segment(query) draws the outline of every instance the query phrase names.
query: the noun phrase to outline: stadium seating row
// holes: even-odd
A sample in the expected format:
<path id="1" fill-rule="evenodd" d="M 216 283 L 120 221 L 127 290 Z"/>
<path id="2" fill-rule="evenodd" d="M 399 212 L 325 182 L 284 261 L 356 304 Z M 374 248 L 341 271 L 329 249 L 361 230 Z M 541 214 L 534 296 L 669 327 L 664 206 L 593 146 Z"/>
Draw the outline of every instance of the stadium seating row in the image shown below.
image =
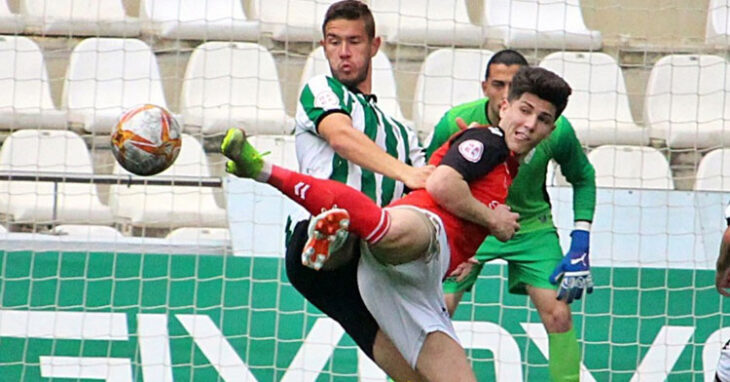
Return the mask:
<path id="1" fill-rule="evenodd" d="M 603 145 L 592 150 L 587 154 L 596 171 L 596 183 L 598 187 L 619 188 L 657 189 L 671 190 L 675 189 L 672 171 L 666 157 L 659 149 L 643 146 L 615 145 Z M 695 174 L 693 190 L 698 191 L 730 191 L 730 149 L 726 148 L 710 150 L 700 161 Z M 546 184 L 556 186 L 565 186 L 569 184 L 560 172 L 559 168 L 554 162 L 548 168 Z"/>
<path id="2" fill-rule="evenodd" d="M 325 9 L 335 0 L 139 0 L 139 18 L 128 17 L 121 0 L 20 0 L 19 14 L 11 13 L 6 0 L 0 0 L 0 33 L 27 33 L 43 35 L 133 37 L 142 33 L 168 39 L 221 40 L 257 41 L 261 34 L 270 34 L 274 40 L 289 41 L 317 41 L 320 37 L 319 31 Z M 507 47 L 552 49 L 595 50 L 601 48 L 601 34 L 586 27 L 582 17 L 580 0 L 557 0 L 551 1 L 529 0 L 366 0 L 374 11 L 380 34 L 393 43 L 459 46 L 481 46 L 487 38 L 500 41 Z M 706 26 L 706 42 L 712 44 L 728 45 L 730 33 L 728 18 L 728 0 L 710 0 L 708 7 Z"/>
<path id="3" fill-rule="evenodd" d="M 110 186 L 108 206 L 102 203 L 95 184 L 86 183 L 0 180 L 0 212 L 13 224 L 128 224 L 134 226 L 165 228 L 176 228 L 189 226 L 223 228 L 227 226 L 226 210 L 216 204 L 214 193 L 221 190 L 207 187 L 114 184 Z M 80 136 L 70 131 L 48 130 L 21 130 L 13 133 L 7 138 L 0 149 L 0 172 L 35 172 L 82 175 L 94 175 L 90 154 Z M 668 161 L 658 149 L 644 146 L 604 145 L 590 151 L 588 157 L 596 169 L 597 185 L 601 187 L 656 189 L 675 189 Z M 700 191 L 730 191 L 730 149 L 717 149 L 708 153 L 699 163 L 694 189 Z M 180 155 L 172 166 L 158 176 L 191 176 L 203 178 L 211 176 L 208 161 L 200 142 L 185 133 Z M 291 169 L 297 169 L 293 135 L 258 135 L 251 138 L 259 149 L 272 152 L 268 157 L 273 162 Z M 548 185 L 567 185 L 555 166 L 550 166 L 547 177 Z M 113 174 L 128 175 L 126 171 L 115 163 Z"/>
<path id="4" fill-rule="evenodd" d="M 62 224 L 54 227 L 48 233 L 54 235 L 85 240 L 106 241 L 116 241 L 121 240 L 125 237 L 120 231 L 110 226 L 102 225 Z M 181 227 L 170 231 L 165 237 L 168 241 L 175 242 L 201 243 L 202 242 L 230 242 L 230 233 L 228 228 Z M 0 225 L 0 234 L 5 233 L 6 229 Z"/>
<path id="5" fill-rule="evenodd" d="M 151 103 L 167 107 L 157 62 L 154 54 L 147 44 L 137 39 L 91 38 L 81 41 L 72 51 L 64 80 L 60 111 L 52 103 L 48 77 L 42 53 L 34 41 L 22 36 L 5 36 L 0 39 L 0 84 L 6 91 L 0 97 L 0 128 L 12 130 L 26 128 L 61 129 L 76 125 L 91 133 L 109 134 L 122 110 L 141 103 Z M 284 133 L 290 131 L 291 123 L 284 110 L 278 77 L 272 55 L 258 44 L 249 43 L 209 42 L 195 50 L 189 62 L 181 96 L 182 118 L 188 126 L 202 127 L 204 134 L 220 131 L 232 123 L 238 123 L 260 133 Z"/>
<path id="6" fill-rule="evenodd" d="M 120 231 L 113 227 L 105 225 L 85 224 L 60 224 L 47 231 L 42 233 L 71 239 L 109 242 L 122 241 L 125 237 Z M 230 243 L 230 233 L 228 228 L 185 227 L 180 227 L 170 231 L 165 235 L 165 239 L 169 242 L 174 243 L 180 243 L 197 244 Z M 9 232 L 5 226 L 0 225 L 0 237 L 5 235 Z"/>
<path id="7" fill-rule="evenodd" d="M 109 187 L 108 205 L 103 204 L 95 184 L 89 183 L 30 181 L 0 181 L 0 214 L 4 215 L 7 221 L 17 224 L 109 224 L 116 223 L 124 225 L 159 228 L 202 227 L 211 228 L 224 228 L 228 226 L 225 208 L 218 207 L 214 196 L 222 190 L 201 186 L 171 186 L 114 184 Z M 94 172 L 90 153 L 81 137 L 75 133 L 63 130 L 28 130 L 15 131 L 5 140 L 0 148 L 0 172 L 51 173 L 92 176 Z M 172 166 L 156 177 L 190 177 L 205 178 L 211 176 L 208 159 L 200 142 L 188 134 L 183 134 L 182 150 Z M 251 137 L 254 144 L 263 151 L 270 151 L 269 159 L 292 170 L 298 169 L 293 136 L 289 135 L 260 135 Z M 131 175 L 115 161 L 112 173 L 124 176 Z"/>
<path id="8" fill-rule="evenodd" d="M 320 28 L 326 8 L 336 0 L 246 0 L 248 7 L 243 6 L 242 0 L 139 0 L 139 18 L 127 17 L 121 0 L 20 0 L 20 15 L 11 13 L 5 0 L 0 0 L 0 33 L 29 33 L 42 35 L 132 37 L 142 33 L 168 39 L 257 41 L 261 34 L 270 34 L 275 41 L 315 41 L 321 38 Z M 586 29 L 578 0 L 563 0 L 547 2 L 535 0 L 366 0 L 373 11 L 380 34 L 386 37 L 387 41 L 397 43 L 460 46 L 480 46 L 488 39 L 502 41 L 506 46 L 531 48 L 595 50 L 601 47 L 601 32 Z"/>
<path id="9" fill-rule="evenodd" d="M 119 223 L 137 226 L 172 228 L 191 226 L 214 227 L 227 227 L 226 211 L 216 204 L 214 193 L 222 190 L 205 187 L 162 186 L 115 184 L 110 186 L 108 206 L 102 203 L 95 184 L 89 183 L 30 181 L 11 180 L 0 182 L 0 211 L 11 222 L 19 224 L 50 224 L 60 222 L 70 224 L 106 224 Z M 4 142 L 0 151 L 0 172 L 37 172 L 92 176 L 94 173 L 90 154 L 83 139 L 75 133 L 64 130 L 28 130 L 15 131 Z M 189 176 L 203 178 L 210 176 L 209 163 L 201 144 L 192 136 L 184 134 L 181 152 L 173 165 L 158 176 Z M 115 162 L 113 173 L 119 175 L 129 174 Z"/>
<path id="10" fill-rule="evenodd" d="M 629 101 L 623 74 L 621 69 L 613 58 L 605 53 L 592 52 L 555 52 L 545 57 L 539 65 L 549 69 L 563 76 L 573 89 L 568 107 L 564 113 L 570 120 L 583 144 L 590 146 L 611 144 L 647 145 L 649 141 L 648 129 L 640 127 L 635 123 L 630 110 Z M 443 49 L 432 52 L 424 61 L 416 86 L 413 112 L 415 124 L 421 135 L 426 135 L 450 107 L 484 96 L 480 85 L 484 69 L 493 52 L 485 50 L 455 49 Z"/>
<path id="11" fill-rule="evenodd" d="M 622 69 L 610 55 L 598 52 L 556 52 L 544 57 L 540 65 L 563 75 L 575 90 L 565 114 L 571 121 L 581 141 L 588 146 L 611 144 L 647 145 L 651 137 L 663 142 L 670 148 L 710 148 L 726 144 L 730 136 L 725 128 L 730 114 L 730 64 L 722 57 L 711 55 L 669 55 L 662 58 L 653 66 L 647 86 L 644 107 L 644 127 L 639 126 L 632 117 Z M 65 129 L 68 125 L 82 127 L 85 131 L 96 134 L 108 134 L 123 109 L 145 102 L 167 107 L 156 58 L 149 46 L 139 39 L 93 38 L 82 40 L 71 53 L 63 87 L 61 110 L 56 109 L 51 100 L 49 82 L 42 53 L 34 41 L 22 36 L 0 36 L 0 85 L 6 90 L 0 97 L 0 128 L 11 130 L 26 128 Z M 284 107 L 279 80 L 272 54 L 258 44 L 243 42 L 207 42 L 197 47 L 189 58 L 181 88 L 179 116 L 187 131 L 211 135 L 219 134 L 229 126 L 240 125 L 257 134 L 285 134 L 290 132 L 293 124 Z M 416 82 L 412 123 L 424 140 L 446 110 L 454 105 L 481 97 L 481 81 L 486 63 L 493 53 L 488 50 L 443 48 L 434 51 L 425 58 Z M 394 73 L 390 61 L 382 51 L 374 59 L 373 90 L 384 110 L 404 121 L 398 101 Z M 314 74 L 329 72 L 321 47 L 308 56 L 298 88 Z"/>

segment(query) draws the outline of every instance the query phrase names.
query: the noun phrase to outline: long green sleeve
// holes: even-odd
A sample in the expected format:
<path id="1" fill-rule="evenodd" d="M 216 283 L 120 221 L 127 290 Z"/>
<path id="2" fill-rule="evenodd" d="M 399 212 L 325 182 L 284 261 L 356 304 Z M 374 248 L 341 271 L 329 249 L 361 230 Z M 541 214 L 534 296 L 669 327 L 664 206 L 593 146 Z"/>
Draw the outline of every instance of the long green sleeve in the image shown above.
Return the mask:
<path id="1" fill-rule="evenodd" d="M 559 136 L 554 143 L 557 147 L 553 154 L 555 160 L 560 166 L 561 171 L 573 188 L 573 202 L 574 220 L 581 220 L 592 221 L 594 216 L 596 200 L 595 172 L 593 167 L 586 156 L 573 128 L 567 119 L 561 117 L 562 125 Z"/>

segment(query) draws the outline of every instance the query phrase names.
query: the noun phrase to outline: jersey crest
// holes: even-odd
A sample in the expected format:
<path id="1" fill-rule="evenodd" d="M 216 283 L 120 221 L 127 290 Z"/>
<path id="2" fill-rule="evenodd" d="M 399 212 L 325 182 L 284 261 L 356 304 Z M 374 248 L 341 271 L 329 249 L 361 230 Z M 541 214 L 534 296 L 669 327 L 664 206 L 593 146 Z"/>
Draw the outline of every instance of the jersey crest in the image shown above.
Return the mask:
<path id="1" fill-rule="evenodd" d="M 318 108 L 323 108 L 321 109 L 328 110 L 338 108 L 340 104 L 338 97 L 331 91 L 323 91 L 316 95 L 314 102 L 314 106 Z"/>
<path id="2" fill-rule="evenodd" d="M 477 163 L 481 158 L 484 151 L 484 147 L 482 142 L 473 139 L 469 139 L 464 141 L 459 144 L 458 149 L 460 154 L 468 161 L 473 163 Z"/>

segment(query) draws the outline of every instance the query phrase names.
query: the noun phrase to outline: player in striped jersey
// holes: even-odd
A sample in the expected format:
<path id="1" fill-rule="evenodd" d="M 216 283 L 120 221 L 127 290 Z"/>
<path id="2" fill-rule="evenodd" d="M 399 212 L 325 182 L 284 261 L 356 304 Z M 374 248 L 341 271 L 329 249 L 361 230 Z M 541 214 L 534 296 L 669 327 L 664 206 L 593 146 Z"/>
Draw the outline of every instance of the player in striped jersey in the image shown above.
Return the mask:
<path id="1" fill-rule="evenodd" d="M 334 180 L 348 185 L 362 192 L 378 205 L 383 206 L 401 197 L 406 188 L 415 189 L 424 187 L 426 178 L 433 170 L 433 166 L 425 166 L 425 155 L 412 129 L 382 112 L 378 106 L 376 96 L 371 93 L 371 59 L 378 51 L 381 41 L 376 35 L 373 17 L 366 4 L 357 1 L 349 0 L 331 4 L 324 18 L 322 45 L 333 76 L 318 75 L 310 79 L 301 91 L 296 112 L 296 148 L 301 172 L 318 178 Z M 339 323 L 365 353 L 395 380 L 417 380 L 417 375 L 378 327 L 377 323 L 365 306 L 358 290 L 356 271 L 360 254 L 354 235 L 340 251 L 342 261 L 324 263 L 303 255 L 302 250 L 308 238 L 309 219 L 305 218 L 295 225 L 287 246 L 286 261 L 287 276 L 294 287 L 312 304 Z"/>

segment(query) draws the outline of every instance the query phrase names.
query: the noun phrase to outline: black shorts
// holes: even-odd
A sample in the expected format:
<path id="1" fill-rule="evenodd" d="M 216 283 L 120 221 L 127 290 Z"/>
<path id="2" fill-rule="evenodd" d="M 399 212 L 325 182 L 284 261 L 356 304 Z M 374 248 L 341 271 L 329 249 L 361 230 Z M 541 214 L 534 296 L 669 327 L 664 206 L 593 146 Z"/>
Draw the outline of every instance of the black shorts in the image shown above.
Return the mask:
<path id="1" fill-rule="evenodd" d="M 302 265 L 301 258 L 302 250 L 308 238 L 307 232 L 309 220 L 297 222 L 286 250 L 286 273 L 291 284 L 311 303 L 321 311 L 339 323 L 367 356 L 373 359 L 373 346 L 376 334 L 379 328 L 375 320 L 366 307 L 359 292 L 357 281 L 357 267 L 360 256 L 359 246 L 354 246 L 354 252 L 351 260 L 334 270 L 324 270 L 316 271 Z"/>

